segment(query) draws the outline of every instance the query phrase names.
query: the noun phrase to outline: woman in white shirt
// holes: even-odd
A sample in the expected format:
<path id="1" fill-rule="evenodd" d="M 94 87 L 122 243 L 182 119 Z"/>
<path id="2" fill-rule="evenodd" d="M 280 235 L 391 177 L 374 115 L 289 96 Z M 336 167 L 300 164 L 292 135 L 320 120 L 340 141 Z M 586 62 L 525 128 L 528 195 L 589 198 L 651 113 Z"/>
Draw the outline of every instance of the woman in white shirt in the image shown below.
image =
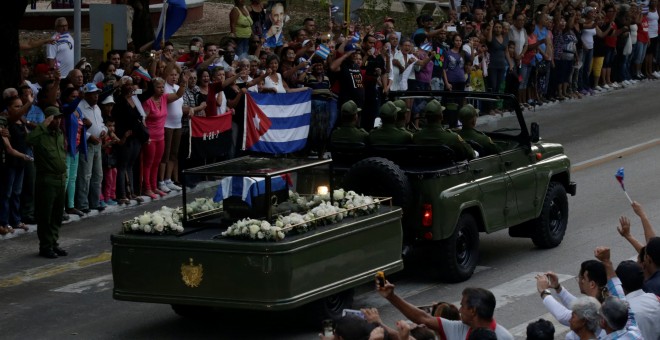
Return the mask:
<path id="1" fill-rule="evenodd" d="M 289 88 L 287 84 L 283 80 L 281 74 L 277 72 L 279 65 L 279 59 L 276 55 L 272 55 L 267 58 L 266 63 L 267 67 L 271 70 L 271 74 L 266 77 L 264 81 L 264 84 L 261 89 L 261 92 L 280 93 L 289 93 L 306 91 L 308 89 L 306 87 L 294 88 Z"/>

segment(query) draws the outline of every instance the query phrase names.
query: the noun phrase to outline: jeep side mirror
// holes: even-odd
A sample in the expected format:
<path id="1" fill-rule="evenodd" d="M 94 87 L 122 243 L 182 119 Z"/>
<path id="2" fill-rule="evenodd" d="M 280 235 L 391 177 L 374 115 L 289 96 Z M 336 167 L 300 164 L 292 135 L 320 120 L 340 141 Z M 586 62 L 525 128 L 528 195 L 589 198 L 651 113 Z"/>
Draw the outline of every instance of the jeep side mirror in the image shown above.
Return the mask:
<path id="1" fill-rule="evenodd" d="M 531 125 L 531 134 L 530 139 L 532 143 L 534 143 L 538 142 L 540 138 L 539 125 L 538 123 L 534 122 L 532 122 Z"/>

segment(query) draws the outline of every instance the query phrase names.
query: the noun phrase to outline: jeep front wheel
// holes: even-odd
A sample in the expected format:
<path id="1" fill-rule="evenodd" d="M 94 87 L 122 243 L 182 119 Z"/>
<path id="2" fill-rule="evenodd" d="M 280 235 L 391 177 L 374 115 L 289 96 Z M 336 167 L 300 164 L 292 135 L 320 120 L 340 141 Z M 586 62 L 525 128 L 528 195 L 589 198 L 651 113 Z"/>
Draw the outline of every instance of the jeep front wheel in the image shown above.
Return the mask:
<path id="1" fill-rule="evenodd" d="M 455 229 L 452 235 L 447 239 L 440 241 L 440 248 L 437 259 L 440 265 L 440 274 L 443 279 L 448 282 L 461 282 L 469 279 L 472 275 L 478 262 L 479 254 L 479 233 L 477 223 L 474 217 L 469 214 L 462 214 L 459 218 Z"/>
<path id="2" fill-rule="evenodd" d="M 567 194 L 563 185 L 557 182 L 551 182 L 548 188 L 540 216 L 534 221 L 533 228 L 532 240 L 535 245 L 540 248 L 552 248 L 558 246 L 562 241 L 567 227 L 568 211 L 568 203 Z"/>

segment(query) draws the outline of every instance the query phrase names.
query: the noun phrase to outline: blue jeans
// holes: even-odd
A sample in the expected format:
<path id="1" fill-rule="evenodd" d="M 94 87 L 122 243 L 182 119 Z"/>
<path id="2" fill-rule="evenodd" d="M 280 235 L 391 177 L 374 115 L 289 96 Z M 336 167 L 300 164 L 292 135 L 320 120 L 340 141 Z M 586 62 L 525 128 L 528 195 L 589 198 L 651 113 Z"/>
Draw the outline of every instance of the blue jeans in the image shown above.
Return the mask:
<path id="1" fill-rule="evenodd" d="M 630 80 L 632 79 L 631 72 L 631 68 L 632 54 L 628 54 L 630 55 L 624 55 L 623 58 L 623 62 L 621 66 L 622 67 L 621 72 L 621 76 L 622 80 Z"/>
<path id="2" fill-rule="evenodd" d="M 581 60 L 582 62 L 582 66 L 578 83 L 579 89 L 590 89 L 590 79 L 589 79 L 591 71 L 591 66 L 593 58 L 593 49 L 582 49 L 582 56 Z"/>
<path id="3" fill-rule="evenodd" d="M 5 226 L 10 225 L 16 227 L 21 223 L 20 208 L 20 198 L 22 190 L 24 170 L 24 167 L 10 167 L 5 168 L 6 178 L 4 179 L 0 208 L 0 225 Z"/>
<path id="4" fill-rule="evenodd" d="M 102 153 L 101 144 L 94 145 L 90 143 L 87 147 L 87 158 L 83 157 L 79 159 L 78 171 L 76 185 L 76 190 L 75 203 L 77 208 L 82 209 L 93 209 L 98 208 L 101 189 L 101 185 L 103 177 L 102 158 Z"/>
<path id="5" fill-rule="evenodd" d="M 66 157 L 67 177 L 67 181 L 65 182 L 66 202 L 65 208 L 74 208 L 74 199 L 75 195 L 77 174 L 78 170 L 79 156 L 80 152 L 76 152 L 75 156 L 67 153 Z"/>

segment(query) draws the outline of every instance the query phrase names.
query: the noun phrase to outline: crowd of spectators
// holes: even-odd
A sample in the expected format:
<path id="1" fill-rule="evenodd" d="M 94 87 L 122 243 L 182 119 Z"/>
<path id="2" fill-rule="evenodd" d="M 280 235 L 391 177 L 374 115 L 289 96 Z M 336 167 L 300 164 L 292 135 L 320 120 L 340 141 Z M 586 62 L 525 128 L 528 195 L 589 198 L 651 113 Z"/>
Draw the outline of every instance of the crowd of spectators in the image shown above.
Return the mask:
<path id="1" fill-rule="evenodd" d="M 456 104 L 442 116 L 431 118 L 432 110 L 407 99 L 397 111 L 385 103 L 389 90 L 509 91 L 517 96 L 523 107 L 582 96 L 632 84 L 643 78 L 657 79 L 658 19 L 656 1 L 620 4 L 605 0 L 591 2 L 556 0 L 535 7 L 530 1 L 465 0 L 458 10 L 449 9 L 446 19 L 438 22 L 430 15 L 419 15 L 415 32 L 398 32 L 395 19 L 387 17 L 378 25 L 318 23 L 312 18 L 295 19 L 286 14 L 283 3 L 237 0 L 229 14 L 230 34 L 216 42 L 194 37 L 184 51 L 166 41 L 160 49 L 147 52 L 111 50 L 98 65 L 73 60 L 73 40 L 65 18 L 57 18 L 52 38 L 20 44 L 23 50 L 45 45 L 45 60 L 21 61 L 21 81 L 14 88 L 4 89 L 3 96 L 7 126 L 2 128 L 5 139 L 2 194 L 0 232 L 5 233 L 37 220 L 34 211 L 35 166 L 30 159 L 34 156 L 25 136 L 45 119 L 45 108 L 54 107 L 63 113 L 61 128 L 64 134 L 66 174 L 65 214 L 83 215 L 94 209 L 102 210 L 108 205 L 125 204 L 149 195 L 153 200 L 181 187 L 180 169 L 242 154 L 245 96 L 248 91 L 271 93 L 311 91 L 312 111 L 308 142 L 303 154 L 323 156 L 344 105 L 350 102 L 357 107 L 355 125 L 368 132 L 381 114 L 390 126 L 417 132 L 421 117 L 428 111 L 428 119 L 456 126 L 460 109 Z M 227 153 L 203 159 L 189 156 L 188 129 L 190 117 L 218 115 L 232 113 L 232 140 Z M 496 114 L 512 108 L 497 103 L 477 103 L 482 113 Z M 457 150 L 472 159 L 470 146 L 457 145 Z M 389 107 L 389 112 L 402 112 L 397 118 L 380 112 L 381 107 Z M 398 136 L 404 140 L 422 140 L 406 135 Z"/>
<path id="2" fill-rule="evenodd" d="M 660 339 L 660 325 L 657 321 L 660 314 L 660 239 L 656 235 L 640 203 L 632 202 L 633 211 L 640 217 L 646 242 L 640 242 L 630 235 L 630 220 L 622 215 L 618 231 L 638 252 L 637 261 L 625 260 L 614 266 L 609 248 L 601 246 L 594 249 L 594 258 L 581 263 L 576 280 L 582 296 L 577 297 L 568 292 L 557 275 L 551 271 L 541 273 L 536 276 L 536 286 L 542 302 L 559 323 L 571 329 L 564 337 L 568 340 L 593 339 Z M 510 332 L 495 321 L 496 299 L 492 292 L 482 288 L 467 288 L 463 290 L 459 308 L 450 303 L 443 302 L 435 303 L 427 310 L 427 306 L 415 306 L 396 294 L 394 285 L 387 281 L 382 285 L 376 280 L 376 291 L 408 319 L 398 321 L 393 328 L 382 321 L 376 308 L 361 309 L 361 315 L 345 315 L 334 324 L 334 334 L 320 334 L 322 340 L 341 339 L 348 340 L 367 339 L 371 340 L 390 339 L 420 340 L 447 339 L 514 339 Z M 527 324 L 526 339 L 535 340 L 550 340 L 556 338 L 554 324 L 544 318 Z"/>

